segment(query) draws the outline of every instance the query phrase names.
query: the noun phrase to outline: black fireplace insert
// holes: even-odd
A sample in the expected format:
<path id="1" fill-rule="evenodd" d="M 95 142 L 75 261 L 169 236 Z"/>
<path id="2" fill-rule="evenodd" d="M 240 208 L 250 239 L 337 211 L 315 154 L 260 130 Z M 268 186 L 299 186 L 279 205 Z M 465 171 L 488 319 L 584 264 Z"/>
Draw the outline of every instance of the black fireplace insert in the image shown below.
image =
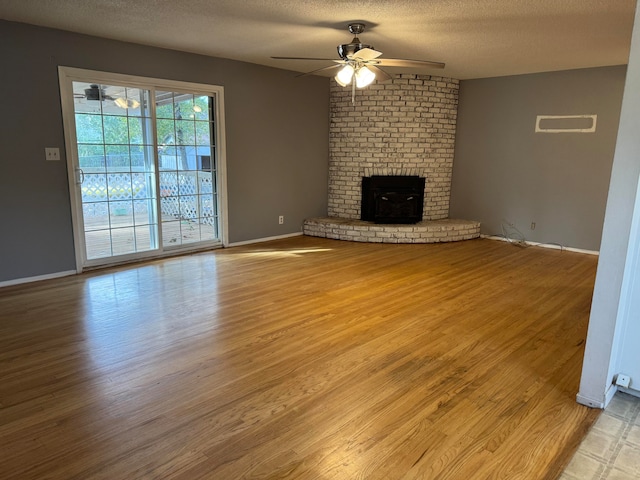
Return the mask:
<path id="1" fill-rule="evenodd" d="M 374 176 L 362 178 L 362 188 L 361 219 L 381 224 L 410 224 L 422 221 L 425 182 L 425 178 L 417 176 L 392 176 Z"/>

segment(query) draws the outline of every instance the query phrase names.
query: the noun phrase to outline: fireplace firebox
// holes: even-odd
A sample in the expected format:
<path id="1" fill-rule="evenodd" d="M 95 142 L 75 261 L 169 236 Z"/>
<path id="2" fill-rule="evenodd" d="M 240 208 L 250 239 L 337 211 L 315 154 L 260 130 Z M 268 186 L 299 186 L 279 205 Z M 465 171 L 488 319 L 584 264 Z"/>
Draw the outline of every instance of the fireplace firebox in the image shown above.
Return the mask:
<path id="1" fill-rule="evenodd" d="M 361 220 L 374 222 L 380 224 L 410 224 L 422 221 L 425 182 L 425 178 L 411 175 L 403 176 L 390 175 L 386 176 L 374 176 L 362 177 Z"/>

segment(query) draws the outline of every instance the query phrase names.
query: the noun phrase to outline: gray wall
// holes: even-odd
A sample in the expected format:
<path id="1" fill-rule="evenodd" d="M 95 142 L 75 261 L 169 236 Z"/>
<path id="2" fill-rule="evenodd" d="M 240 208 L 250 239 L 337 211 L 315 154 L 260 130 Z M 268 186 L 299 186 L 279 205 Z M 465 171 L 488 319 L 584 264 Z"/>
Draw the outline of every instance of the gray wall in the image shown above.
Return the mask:
<path id="1" fill-rule="evenodd" d="M 460 81 L 458 124 L 453 170 L 450 217 L 480 220 L 483 234 L 501 234 L 503 220 L 514 224 L 527 240 L 544 243 L 556 243 L 575 248 L 599 250 L 606 202 L 624 85 L 626 67 L 619 66 L 495 78 Z M 592 134 L 580 133 L 543 134 L 534 132 L 536 115 L 575 115 L 598 114 L 597 132 Z M 535 231 L 530 229 L 532 221 L 536 223 Z"/>
<path id="2" fill-rule="evenodd" d="M 296 78 L 292 72 L 239 62 L 132 44 L 9 22 L 0 21 L 0 58 L 2 62 L 0 84 L 3 94 L 0 133 L 0 282 L 75 269 L 70 205 L 65 162 L 45 162 L 44 147 L 64 147 L 64 140 L 57 69 L 59 65 L 96 70 L 217 85 L 225 87 L 229 223 L 229 239 L 231 243 L 299 232 L 304 218 L 327 214 L 329 99 L 329 79 L 321 77 Z M 285 215 L 285 225 L 277 225 L 278 215 Z"/>

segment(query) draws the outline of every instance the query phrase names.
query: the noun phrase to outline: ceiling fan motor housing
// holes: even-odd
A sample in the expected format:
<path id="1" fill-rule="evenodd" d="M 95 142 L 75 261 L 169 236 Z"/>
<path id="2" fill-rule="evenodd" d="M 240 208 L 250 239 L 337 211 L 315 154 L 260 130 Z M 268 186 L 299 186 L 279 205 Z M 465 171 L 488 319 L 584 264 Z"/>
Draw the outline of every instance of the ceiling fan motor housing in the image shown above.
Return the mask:
<path id="1" fill-rule="evenodd" d="M 374 50 L 376 49 L 373 46 L 365 44 L 359 43 L 361 41 L 355 36 L 351 43 L 347 44 L 338 45 L 337 49 L 338 53 L 341 58 L 346 60 L 349 56 L 353 55 L 360 50 L 366 48 Z"/>
<path id="2" fill-rule="evenodd" d="M 104 90 L 99 87 L 100 86 L 96 84 L 92 84 L 91 83 L 90 88 L 84 90 L 85 94 L 85 98 L 88 100 L 101 100 L 105 98 L 105 94 Z"/>

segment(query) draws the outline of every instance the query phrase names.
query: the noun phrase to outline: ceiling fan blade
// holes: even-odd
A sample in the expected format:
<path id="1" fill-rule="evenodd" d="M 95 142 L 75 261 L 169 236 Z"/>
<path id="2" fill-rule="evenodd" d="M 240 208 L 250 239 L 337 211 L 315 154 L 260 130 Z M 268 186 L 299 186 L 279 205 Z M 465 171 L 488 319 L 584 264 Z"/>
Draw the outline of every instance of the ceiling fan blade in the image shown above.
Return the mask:
<path id="1" fill-rule="evenodd" d="M 382 55 L 382 52 L 377 51 L 370 48 L 364 48 L 359 50 L 352 55 L 349 56 L 349 58 L 357 58 L 361 59 L 365 61 L 372 60 Z"/>
<path id="2" fill-rule="evenodd" d="M 392 79 L 391 75 L 376 66 L 372 65 L 367 65 L 367 68 L 374 72 L 376 75 L 376 81 L 380 82 L 384 82 Z"/>
<path id="3" fill-rule="evenodd" d="M 377 61 L 379 66 L 398 67 L 437 68 L 441 69 L 445 67 L 445 63 L 428 61 L 413 60 L 397 59 L 379 59 Z"/>
<path id="4" fill-rule="evenodd" d="M 329 66 L 320 68 L 309 72 L 296 75 L 296 77 L 301 77 L 311 75 L 336 68 L 338 68 L 342 65 L 331 65 Z"/>
<path id="5" fill-rule="evenodd" d="M 334 59 L 324 58 L 303 57 L 295 57 L 277 56 L 273 56 L 270 58 L 274 59 L 291 60 L 313 60 L 330 61 L 334 61 Z"/>

